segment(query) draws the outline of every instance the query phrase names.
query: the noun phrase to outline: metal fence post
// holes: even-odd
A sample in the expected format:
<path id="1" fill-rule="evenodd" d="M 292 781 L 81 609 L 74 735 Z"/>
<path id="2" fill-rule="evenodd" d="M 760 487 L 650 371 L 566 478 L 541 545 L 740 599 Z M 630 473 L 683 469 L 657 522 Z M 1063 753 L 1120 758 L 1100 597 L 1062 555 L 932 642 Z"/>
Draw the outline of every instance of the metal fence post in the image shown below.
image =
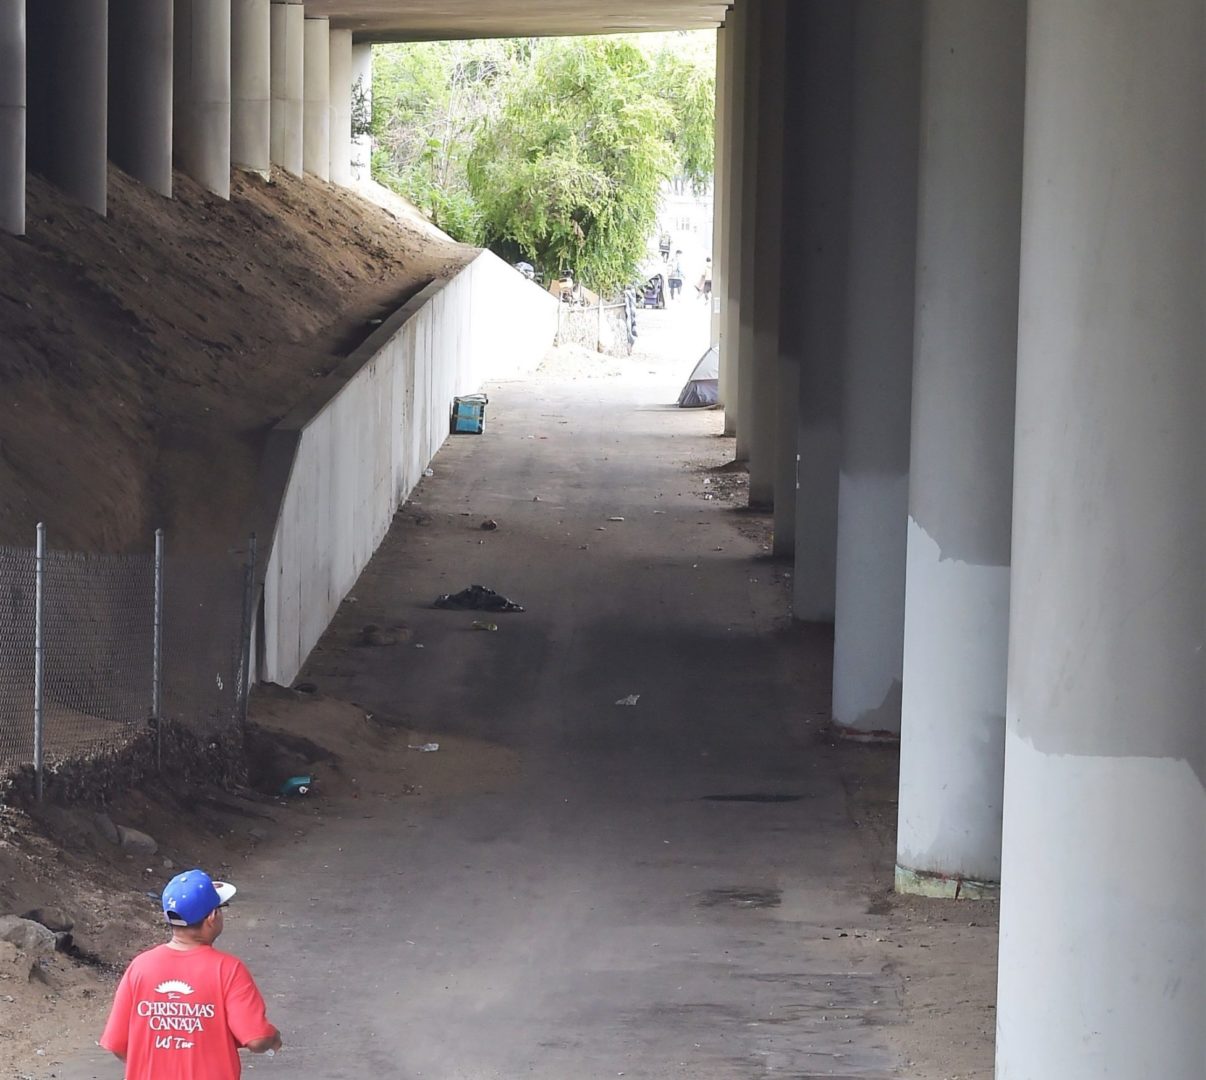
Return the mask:
<path id="1" fill-rule="evenodd" d="M 603 338 L 604 318 L 604 308 L 601 294 L 598 300 L 597 322 L 596 345 L 596 352 L 602 353 L 606 351 Z"/>
<path id="2" fill-rule="evenodd" d="M 45 523 L 38 523 L 37 530 L 35 569 L 35 659 L 34 682 L 34 747 L 35 793 L 38 803 L 43 800 L 44 730 L 43 686 L 44 658 L 44 637 L 43 633 L 45 552 Z"/>
<path id="3" fill-rule="evenodd" d="M 555 345 L 560 345 L 562 341 L 562 313 L 564 302 L 558 292 L 557 297 L 558 302 L 557 309 L 557 327 L 554 342 Z"/>
<path id="4" fill-rule="evenodd" d="M 163 600 L 164 532 L 161 527 L 155 531 L 154 582 L 152 700 L 152 714 L 156 735 L 156 753 L 157 769 L 162 772 L 163 727 L 162 704 L 162 658 Z"/>
<path id="5" fill-rule="evenodd" d="M 252 662 L 251 648 L 253 635 L 254 615 L 255 580 L 257 552 L 257 538 L 254 532 L 249 536 L 248 559 L 245 572 L 242 639 L 242 674 L 241 697 L 239 704 L 240 721 L 245 725 L 248 711 Z"/>

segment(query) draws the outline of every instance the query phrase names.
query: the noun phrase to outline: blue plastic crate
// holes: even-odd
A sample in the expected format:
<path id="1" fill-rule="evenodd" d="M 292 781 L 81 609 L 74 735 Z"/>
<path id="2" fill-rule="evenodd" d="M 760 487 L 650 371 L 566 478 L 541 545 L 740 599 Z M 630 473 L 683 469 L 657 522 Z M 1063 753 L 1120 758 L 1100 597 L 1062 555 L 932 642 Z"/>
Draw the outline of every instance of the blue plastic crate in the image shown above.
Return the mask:
<path id="1" fill-rule="evenodd" d="M 488 402 L 487 396 L 483 394 L 454 397 L 451 427 L 452 433 L 461 433 L 480 434 L 484 432 L 485 420 L 485 409 Z"/>

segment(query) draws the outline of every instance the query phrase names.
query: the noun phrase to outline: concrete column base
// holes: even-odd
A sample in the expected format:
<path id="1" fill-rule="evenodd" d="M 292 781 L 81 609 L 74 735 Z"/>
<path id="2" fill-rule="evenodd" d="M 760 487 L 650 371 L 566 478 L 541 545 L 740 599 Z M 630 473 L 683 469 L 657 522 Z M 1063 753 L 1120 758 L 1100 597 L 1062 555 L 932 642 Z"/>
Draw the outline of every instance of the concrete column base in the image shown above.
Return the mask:
<path id="1" fill-rule="evenodd" d="M 951 877 L 928 871 L 916 871 L 897 865 L 895 869 L 894 885 L 896 893 L 940 899 L 969 900 L 997 900 L 1000 896 L 1000 883 Z"/>
<path id="2" fill-rule="evenodd" d="M 22 236 L 25 231 L 26 115 L 26 43 L 25 0 L 0 0 L 0 230 Z"/>

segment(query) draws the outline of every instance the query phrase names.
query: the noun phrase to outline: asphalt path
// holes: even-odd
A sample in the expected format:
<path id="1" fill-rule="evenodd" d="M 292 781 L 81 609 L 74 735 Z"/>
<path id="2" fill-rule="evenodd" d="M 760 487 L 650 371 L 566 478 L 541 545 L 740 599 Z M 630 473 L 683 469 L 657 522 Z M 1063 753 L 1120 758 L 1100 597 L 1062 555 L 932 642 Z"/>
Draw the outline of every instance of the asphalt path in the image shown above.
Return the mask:
<path id="1" fill-rule="evenodd" d="M 308 672 L 324 693 L 408 718 L 422 729 L 497 743 L 518 754 L 519 772 L 509 783 L 438 798 L 398 798 L 362 814 L 333 815 L 303 842 L 257 856 L 222 945 L 249 960 L 288 1043 L 280 1055 L 246 1063 L 255 1077 L 601 1080 L 609 1077 L 738 1080 L 777 1077 L 885 1078 L 904 1075 L 883 1028 L 900 1021 L 900 976 L 847 945 L 847 929 L 868 926 L 866 845 L 814 723 L 824 710 L 824 649 L 787 628 L 785 571 L 768 558 L 765 525 L 723 497 L 723 474 L 708 471 L 733 453 L 716 412 L 686 412 L 670 406 L 700 349 L 698 314 L 685 308 L 645 320 L 643 347 L 661 353 L 605 362 L 624 376 L 539 379 L 493 386 L 485 436 L 452 438 L 363 577 L 340 619 L 409 624 L 414 641 L 397 650 L 322 650 Z M 494 587 L 525 606 L 525 613 L 494 616 L 496 633 L 471 631 L 472 614 L 431 610 L 433 597 L 473 583 Z M 120 1077 L 120 1069 L 87 1056 L 56 1071 L 59 1078 Z"/>

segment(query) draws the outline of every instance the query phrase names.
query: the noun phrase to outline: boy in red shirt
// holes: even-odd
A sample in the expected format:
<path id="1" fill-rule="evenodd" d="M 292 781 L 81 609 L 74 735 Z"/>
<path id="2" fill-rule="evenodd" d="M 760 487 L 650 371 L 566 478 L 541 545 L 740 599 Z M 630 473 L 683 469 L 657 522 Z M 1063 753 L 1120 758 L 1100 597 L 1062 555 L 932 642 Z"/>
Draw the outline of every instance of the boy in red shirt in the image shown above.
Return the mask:
<path id="1" fill-rule="evenodd" d="M 202 870 L 190 870 L 171 879 L 162 895 L 164 913 L 172 929 L 172 941 L 138 954 L 122 976 L 100 1045 L 126 1063 L 126 1080 L 238 1080 L 241 1072 L 238 1050 L 242 1047 L 254 1053 L 276 1052 L 283 1044 L 278 1030 L 267 1021 L 264 1001 L 245 965 L 237 958 L 211 947 L 224 928 L 222 910 L 236 892 L 233 885 L 213 881 Z"/>

